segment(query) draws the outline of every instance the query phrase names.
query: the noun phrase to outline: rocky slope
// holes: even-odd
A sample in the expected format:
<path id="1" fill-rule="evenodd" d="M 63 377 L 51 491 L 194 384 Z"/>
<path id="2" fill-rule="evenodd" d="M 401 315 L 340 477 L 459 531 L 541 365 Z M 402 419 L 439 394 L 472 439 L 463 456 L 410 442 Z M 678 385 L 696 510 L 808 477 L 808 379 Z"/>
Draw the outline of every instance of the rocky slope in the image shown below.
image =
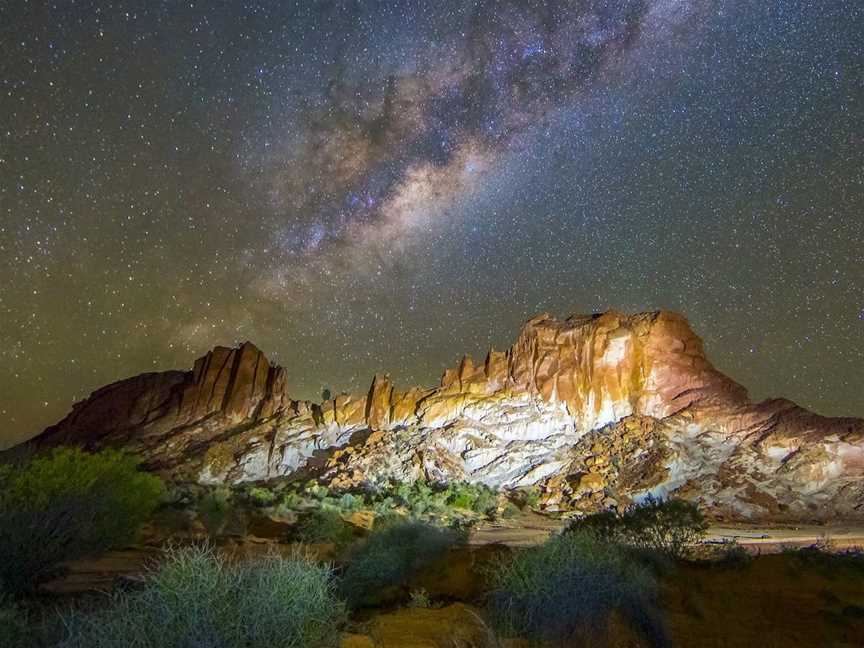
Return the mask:
<path id="1" fill-rule="evenodd" d="M 545 314 L 528 321 L 509 351 L 491 351 L 480 365 L 465 357 L 457 368 L 446 371 L 438 387 L 397 390 L 386 375 L 376 375 L 366 395 L 342 395 L 321 404 L 290 399 L 285 369 L 273 365 L 249 342 L 235 349 L 218 347 L 196 362 L 192 370 L 145 374 L 104 387 L 74 406 L 70 415 L 35 439 L 36 445 L 79 444 L 89 447 L 124 446 L 141 454 L 151 468 L 174 478 L 210 483 L 235 483 L 300 474 L 316 476 L 341 489 L 394 479 L 470 480 L 501 487 L 540 486 L 545 508 L 587 511 L 628 502 L 647 493 L 677 495 L 697 500 L 718 517 L 783 520 L 864 517 L 864 420 L 823 418 L 781 399 L 752 404 L 744 388 L 711 367 L 701 343 L 684 318 L 669 311 L 629 315 L 610 313 L 557 320 Z"/>

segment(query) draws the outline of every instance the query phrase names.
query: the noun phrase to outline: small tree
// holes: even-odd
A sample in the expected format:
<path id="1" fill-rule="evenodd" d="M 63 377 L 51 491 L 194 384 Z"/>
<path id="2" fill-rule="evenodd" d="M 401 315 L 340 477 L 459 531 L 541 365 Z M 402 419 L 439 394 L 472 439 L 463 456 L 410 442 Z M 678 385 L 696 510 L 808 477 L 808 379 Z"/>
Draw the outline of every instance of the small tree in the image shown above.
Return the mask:
<path id="1" fill-rule="evenodd" d="M 377 603 L 385 596 L 388 588 L 404 585 L 408 578 L 444 554 L 448 549 L 461 540 L 459 534 L 451 530 L 416 522 L 397 522 L 376 530 L 359 544 L 351 554 L 340 584 L 340 592 L 350 606 L 355 607 Z"/>
<path id="2" fill-rule="evenodd" d="M 589 531 L 600 537 L 610 541 L 643 549 L 657 551 L 673 559 L 679 559 L 685 556 L 690 546 L 700 541 L 707 529 L 707 522 L 695 504 L 677 499 L 663 500 L 649 495 L 643 502 L 631 505 L 621 514 L 611 511 L 600 512 L 572 522 L 567 531 Z"/>
<path id="3" fill-rule="evenodd" d="M 0 559 L 0 588 L 14 595 L 28 591 L 56 573 L 60 563 L 127 543 L 133 540 L 141 524 L 150 516 L 164 492 L 162 482 L 155 476 L 139 471 L 137 460 L 132 456 L 112 450 L 91 454 L 74 448 L 57 448 L 49 454 L 34 457 L 15 467 L 7 465 L 0 471 Z"/>
<path id="4" fill-rule="evenodd" d="M 554 536 L 545 543 L 510 555 L 502 555 L 489 569 L 490 590 L 487 601 L 487 612 L 496 629 L 505 637 L 520 637 L 547 645 L 568 645 L 577 637 L 586 645 L 610 645 L 607 634 L 616 613 L 651 646 L 664 646 L 666 639 L 662 615 L 657 606 L 658 590 L 656 580 L 650 569 L 632 558 L 621 544 L 605 542 L 596 533 L 581 531 Z"/>

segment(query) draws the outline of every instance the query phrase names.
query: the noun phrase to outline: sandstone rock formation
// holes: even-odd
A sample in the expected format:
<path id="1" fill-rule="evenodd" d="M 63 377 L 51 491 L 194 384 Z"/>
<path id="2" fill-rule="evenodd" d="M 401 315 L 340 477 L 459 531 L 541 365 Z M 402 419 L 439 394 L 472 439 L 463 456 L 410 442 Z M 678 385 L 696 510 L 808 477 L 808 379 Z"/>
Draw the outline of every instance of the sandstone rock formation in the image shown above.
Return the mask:
<path id="1" fill-rule="evenodd" d="M 610 312 L 558 320 L 544 313 L 528 321 L 508 351 L 490 351 L 482 364 L 465 357 L 457 367 L 446 371 L 438 388 L 397 390 L 387 375 L 376 375 L 366 395 L 342 395 L 321 404 L 291 400 L 285 370 L 270 365 L 262 353 L 249 342 L 236 349 L 218 347 L 196 362 L 192 371 L 145 374 L 107 386 L 76 405 L 70 415 L 36 439 L 35 444 L 121 445 L 142 454 L 148 466 L 173 478 L 220 484 L 262 480 L 299 474 L 316 476 L 339 488 L 369 486 L 391 479 L 470 480 L 506 488 L 539 485 L 546 508 L 584 511 L 624 504 L 649 492 L 694 498 L 719 517 L 802 520 L 864 516 L 864 420 L 823 418 L 780 399 L 752 404 L 745 389 L 712 367 L 700 341 L 682 316 L 667 311 L 629 315 Z"/>

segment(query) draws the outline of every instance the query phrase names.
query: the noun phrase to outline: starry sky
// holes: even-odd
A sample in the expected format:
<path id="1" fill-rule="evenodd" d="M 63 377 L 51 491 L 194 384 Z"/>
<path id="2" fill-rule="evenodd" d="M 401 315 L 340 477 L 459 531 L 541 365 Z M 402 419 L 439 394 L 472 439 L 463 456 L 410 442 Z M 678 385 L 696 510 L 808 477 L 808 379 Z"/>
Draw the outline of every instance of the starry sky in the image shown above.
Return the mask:
<path id="1" fill-rule="evenodd" d="M 401 1 L 13 1 L 0 4 L 0 444 L 27 437 L 65 415 L 72 403 L 104 384 L 139 372 L 187 367 L 210 347 L 250 339 L 289 372 L 293 397 L 319 399 L 322 390 L 366 390 L 374 372 L 388 370 L 399 385 L 432 383 L 466 351 L 480 358 L 488 347 L 507 348 L 524 320 L 543 310 L 557 314 L 671 308 L 687 315 L 718 367 L 750 388 L 753 397 L 784 396 L 826 415 L 864 415 L 864 10 L 859 0 L 539 0 Z"/>

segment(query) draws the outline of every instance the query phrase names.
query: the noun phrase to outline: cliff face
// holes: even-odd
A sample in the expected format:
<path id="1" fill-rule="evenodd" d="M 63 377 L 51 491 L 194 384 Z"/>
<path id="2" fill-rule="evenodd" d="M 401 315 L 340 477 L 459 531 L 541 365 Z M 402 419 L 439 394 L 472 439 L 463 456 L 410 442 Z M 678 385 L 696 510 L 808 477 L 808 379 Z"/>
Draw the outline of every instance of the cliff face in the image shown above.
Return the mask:
<path id="1" fill-rule="evenodd" d="M 714 369 L 704 354 L 702 343 L 682 317 L 665 311 L 628 316 L 611 312 L 597 316 L 573 316 L 562 322 L 543 314 L 526 323 L 514 345 L 507 352 L 490 351 L 483 363 L 475 364 L 469 356 L 444 374 L 439 387 L 396 390 L 387 375 L 376 375 L 366 395 L 341 395 L 320 405 L 289 399 L 285 370 L 274 366 L 249 342 L 236 349 L 218 347 L 196 362 L 193 371 L 146 374 L 107 386 L 73 408 L 72 414 L 37 438 L 36 444 L 122 445 L 142 454 L 150 467 L 172 477 L 210 483 L 231 483 L 288 476 L 301 469 L 343 488 L 395 479 L 468 480 L 504 487 L 540 485 L 544 507 L 589 510 L 624 502 L 649 492 L 694 498 L 716 514 L 728 517 L 802 520 L 864 516 L 864 420 L 822 418 L 785 401 L 750 402 L 745 389 Z"/>

